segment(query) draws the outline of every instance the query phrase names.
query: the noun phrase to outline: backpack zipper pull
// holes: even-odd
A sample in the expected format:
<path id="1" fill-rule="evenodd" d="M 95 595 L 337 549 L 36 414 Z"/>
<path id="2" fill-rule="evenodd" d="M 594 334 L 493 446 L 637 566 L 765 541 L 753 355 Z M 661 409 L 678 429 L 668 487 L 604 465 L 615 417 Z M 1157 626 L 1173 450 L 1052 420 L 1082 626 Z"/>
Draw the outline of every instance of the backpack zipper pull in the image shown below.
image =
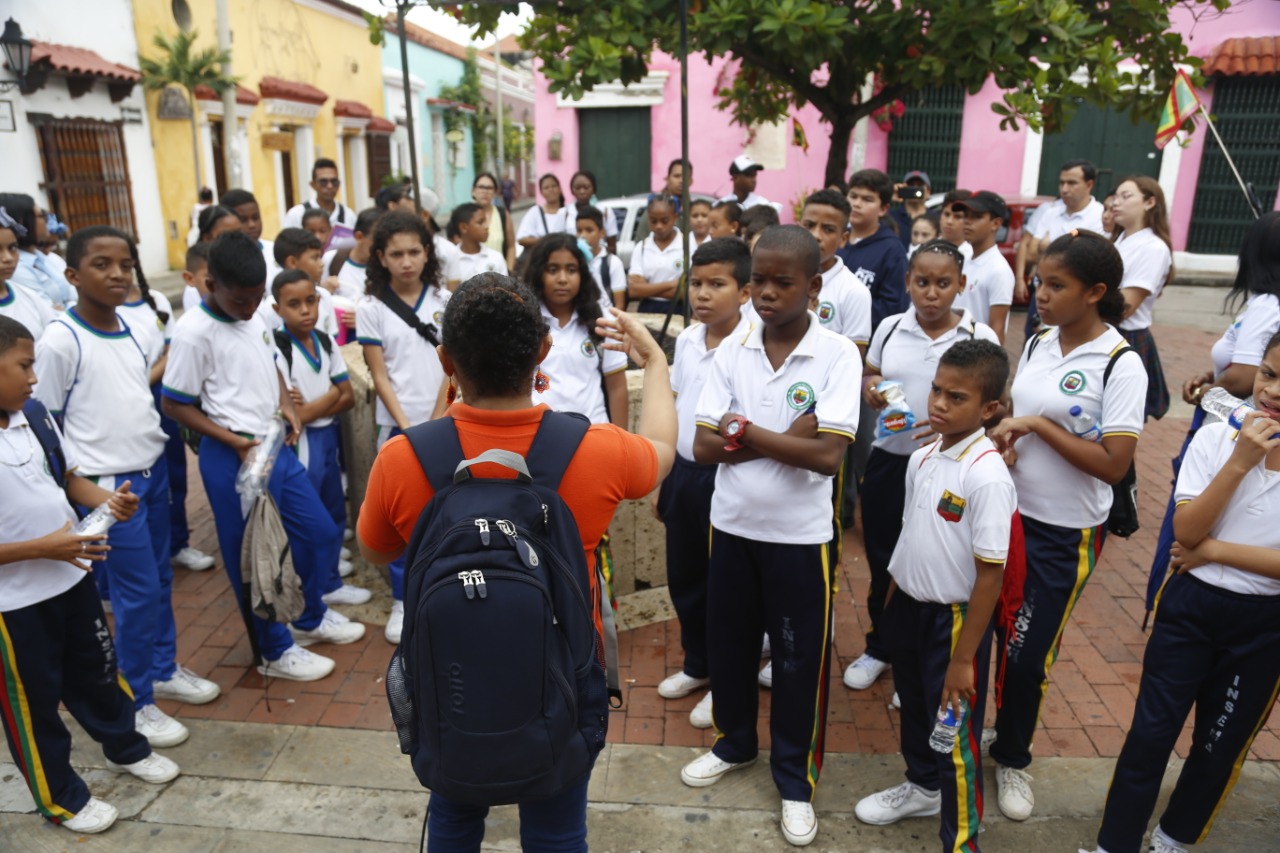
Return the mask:
<path id="1" fill-rule="evenodd" d="M 474 587 L 473 573 L 468 571 L 458 573 L 458 578 L 462 581 L 467 600 L 471 600 L 475 598 L 476 591 Z"/>
<path id="2" fill-rule="evenodd" d="M 474 523 L 477 527 L 479 529 L 483 545 L 487 547 L 490 543 L 490 537 L 489 524 L 486 519 L 480 518 L 482 519 L 476 519 Z"/>
<path id="3" fill-rule="evenodd" d="M 475 589 L 481 599 L 487 598 L 487 586 L 482 571 L 478 570 L 474 570 L 469 573 L 475 584 Z"/>
<path id="4" fill-rule="evenodd" d="M 542 510 L 544 521 L 544 534 L 549 528 L 549 509 L 547 504 L 543 503 L 542 505 Z"/>

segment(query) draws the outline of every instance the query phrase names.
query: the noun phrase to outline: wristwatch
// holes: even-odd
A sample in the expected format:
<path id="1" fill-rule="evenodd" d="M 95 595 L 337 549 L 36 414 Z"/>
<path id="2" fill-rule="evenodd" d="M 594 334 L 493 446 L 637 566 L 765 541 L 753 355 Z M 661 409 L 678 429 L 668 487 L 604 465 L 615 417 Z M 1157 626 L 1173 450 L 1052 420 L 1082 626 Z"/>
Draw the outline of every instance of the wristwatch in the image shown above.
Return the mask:
<path id="1" fill-rule="evenodd" d="M 737 415 L 730 419 L 723 427 L 722 434 L 727 440 L 724 450 L 735 451 L 743 448 L 742 441 L 746 427 L 751 423 L 745 416 Z"/>

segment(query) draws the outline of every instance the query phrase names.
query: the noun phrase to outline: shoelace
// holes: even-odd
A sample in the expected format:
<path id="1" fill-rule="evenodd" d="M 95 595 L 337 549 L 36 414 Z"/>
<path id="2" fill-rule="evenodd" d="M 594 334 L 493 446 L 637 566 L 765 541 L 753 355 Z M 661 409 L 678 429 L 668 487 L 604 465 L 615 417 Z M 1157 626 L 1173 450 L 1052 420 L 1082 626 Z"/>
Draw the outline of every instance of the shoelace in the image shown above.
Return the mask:
<path id="1" fill-rule="evenodd" d="M 811 812 L 811 807 L 806 803 L 794 801 L 783 801 L 783 821 L 788 822 L 795 820 L 802 820 L 808 824 Z"/>
<path id="2" fill-rule="evenodd" d="M 912 784 L 908 782 L 900 785 L 886 792 L 881 795 L 881 800 L 884 805 L 891 809 L 896 809 L 902 806 L 910 797 L 914 790 Z"/>
<path id="3" fill-rule="evenodd" d="M 999 771 L 1001 780 L 1005 783 L 1006 787 L 1012 788 L 1014 792 L 1023 797 L 1029 799 L 1031 793 L 1029 783 L 1033 778 L 1028 772 L 1019 769 L 1002 767 Z"/>

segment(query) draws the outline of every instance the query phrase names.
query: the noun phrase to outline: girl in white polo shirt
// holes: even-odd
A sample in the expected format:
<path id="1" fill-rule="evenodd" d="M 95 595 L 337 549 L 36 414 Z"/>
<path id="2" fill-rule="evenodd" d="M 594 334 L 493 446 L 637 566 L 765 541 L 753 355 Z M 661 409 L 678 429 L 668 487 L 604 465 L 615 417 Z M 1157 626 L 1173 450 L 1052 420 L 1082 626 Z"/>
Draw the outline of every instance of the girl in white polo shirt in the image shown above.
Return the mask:
<path id="1" fill-rule="evenodd" d="M 1099 557 L 1112 501 L 1111 485 L 1123 479 L 1130 466 L 1143 425 L 1147 379 L 1142 364 L 1115 328 L 1125 304 L 1119 288 L 1124 269 L 1118 252 L 1108 239 L 1088 231 L 1073 231 L 1055 240 L 1041 256 L 1036 300 L 1042 319 L 1053 328 L 1030 339 L 1022 357 L 1011 389 L 1012 415 L 992 429 L 989 436 L 1006 455 L 1017 491 L 1025 538 L 1026 575 L 1015 627 L 999 632 L 999 659 L 1003 662 L 1003 701 L 996 718 L 997 738 L 989 750 L 996 763 L 1000 810 L 1012 820 L 1026 820 L 1035 805 L 1025 768 L 1031 763 L 1031 742 L 1045 695 L 1048 670 L 1054 662 L 1065 625 Z M 1093 437 L 1073 433 L 1073 407 L 1094 420 Z"/>
<path id="2" fill-rule="evenodd" d="M 1180 853 L 1206 838 L 1256 736 L 1271 713 L 1280 687 L 1280 529 L 1273 521 L 1280 515 L 1280 491 L 1276 488 L 1280 462 L 1280 334 L 1270 339 L 1252 389 L 1258 413 L 1248 417 L 1239 431 L 1224 422 L 1201 427 L 1186 452 L 1175 492 L 1176 573 L 1164 585 L 1147 649 L 1133 721 L 1117 761 L 1098 838 L 1098 853 L 1137 853 L 1161 788 L 1165 766 L 1193 705 L 1197 716 L 1191 746 L 1172 794 L 1151 839 L 1151 853 Z"/>
<path id="3" fill-rule="evenodd" d="M 517 243 L 526 249 L 531 248 L 540 239 L 548 234 L 565 233 L 576 233 L 576 205 L 566 205 L 561 184 L 557 176 L 548 172 L 539 179 L 539 190 L 544 200 L 543 205 L 536 205 L 527 211 L 522 218 L 516 236 Z"/>
<path id="4" fill-rule="evenodd" d="M 18 266 L 20 252 L 18 238 L 26 235 L 26 228 L 8 215 L 4 208 L 0 206 L 0 316 L 7 316 L 22 324 L 38 341 L 49 322 L 54 319 L 55 312 L 46 299 L 32 291 L 9 281 Z"/>
<path id="5" fill-rule="evenodd" d="M 871 623 L 864 654 L 849 665 L 844 674 L 845 686 L 856 690 L 867 689 L 889 666 L 888 654 L 878 636 L 878 625 L 890 584 L 888 566 L 903 527 L 905 481 L 910 458 L 924 440 L 934 435 L 928 427 L 927 403 L 940 356 L 958 341 L 978 339 L 999 343 L 994 330 L 976 321 L 968 310 L 954 311 L 952 305 L 965 286 L 962 253 L 946 240 L 933 240 L 921 246 L 908 262 L 907 287 L 914 307 L 910 311 L 886 318 L 877 329 L 867 354 L 867 365 L 862 384 L 864 401 L 871 409 L 882 410 L 887 403 L 876 387 L 882 380 L 902 381 L 906 399 L 921 429 L 907 429 L 874 441 L 861 487 L 866 498 L 862 504 L 863 533 L 871 579 L 867 602 Z"/>
<path id="6" fill-rule="evenodd" d="M 1145 414 L 1147 418 L 1159 419 L 1168 411 L 1170 398 L 1155 340 L 1150 331 L 1154 306 L 1164 287 L 1173 278 L 1172 251 L 1167 210 L 1162 189 L 1154 179 L 1146 176 L 1135 176 L 1124 180 L 1116 189 L 1113 216 L 1118 231 L 1114 241 L 1124 263 L 1124 275 L 1120 288 L 1125 301 L 1124 321 L 1118 326 L 1120 331 L 1142 358 L 1148 374 L 1148 386 Z"/>
<path id="7" fill-rule="evenodd" d="M 628 283 L 629 298 L 639 300 L 637 311 L 644 313 L 667 313 L 678 292 L 683 270 L 684 247 L 676 224 L 676 200 L 663 192 L 649 201 L 646 213 L 651 234 L 633 251 L 629 270 Z M 678 303 L 673 310 L 682 310 Z"/>

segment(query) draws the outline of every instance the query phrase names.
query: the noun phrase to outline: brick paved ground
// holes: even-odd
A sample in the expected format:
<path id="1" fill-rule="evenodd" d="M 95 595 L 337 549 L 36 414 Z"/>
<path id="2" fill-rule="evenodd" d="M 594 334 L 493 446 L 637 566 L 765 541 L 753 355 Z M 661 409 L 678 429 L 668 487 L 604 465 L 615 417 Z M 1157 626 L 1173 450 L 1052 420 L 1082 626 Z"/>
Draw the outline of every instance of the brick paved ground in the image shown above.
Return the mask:
<path id="1" fill-rule="evenodd" d="M 1149 425 L 1138 451 L 1142 530 L 1130 540 L 1111 539 L 1067 629 L 1035 744 L 1036 756 L 1107 757 L 1117 755 L 1133 711 L 1145 638 L 1140 629 L 1150 555 L 1169 486 L 1169 462 L 1184 437 L 1187 421 L 1180 403 L 1166 420 Z M 381 679 L 391 650 L 375 625 L 361 643 L 316 649 L 337 659 L 336 673 L 318 683 L 300 684 L 273 680 L 265 696 L 261 677 L 249 670 L 250 652 L 221 569 L 202 573 L 178 571 L 174 595 L 182 662 L 220 683 L 224 696 L 206 707 L 189 707 L 161 701 L 162 707 L 180 717 L 377 729 L 391 729 Z M 866 692 L 852 693 L 840 681 L 841 670 L 862 651 L 867 618 L 864 602 L 868 578 L 859 532 L 847 534 L 836 613 L 837 667 L 833 667 L 827 748 L 834 752 L 897 753 L 896 712 L 887 709 L 893 681 L 887 676 Z M 620 648 L 626 707 L 612 716 L 609 740 L 639 744 L 710 745 L 712 735 L 688 725 L 688 712 L 699 697 L 667 702 L 656 695 L 656 683 L 680 665 L 678 626 L 671 620 L 622 633 Z M 1172 384 L 1205 368 L 1215 334 L 1157 325 L 1156 332 Z M 212 520 L 193 466 L 190 505 L 194 544 L 211 552 L 216 550 Z M 1280 723 L 1274 720 L 1257 738 L 1253 754 L 1261 759 L 1280 760 Z M 768 746 L 769 691 L 761 691 L 761 745 Z M 1022 335 L 1014 331 L 1009 349 L 1017 353 Z M 1185 755 L 1190 730 L 1180 740 L 1179 755 Z"/>

